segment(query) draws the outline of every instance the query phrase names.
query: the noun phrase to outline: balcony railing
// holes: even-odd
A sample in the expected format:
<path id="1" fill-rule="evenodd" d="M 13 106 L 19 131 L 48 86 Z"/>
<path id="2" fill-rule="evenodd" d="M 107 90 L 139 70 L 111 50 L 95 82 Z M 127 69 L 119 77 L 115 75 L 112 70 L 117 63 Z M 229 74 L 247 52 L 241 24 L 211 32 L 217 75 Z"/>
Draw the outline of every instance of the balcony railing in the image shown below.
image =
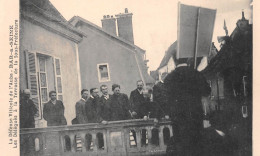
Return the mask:
<path id="1" fill-rule="evenodd" d="M 76 155 L 74 156 L 93 155 L 97 156 L 102 155 L 109 155 L 113 156 L 120 155 L 164 155 L 166 152 L 166 147 L 170 137 L 173 135 L 172 128 L 169 120 L 164 120 L 155 125 L 153 119 L 144 120 L 140 119 L 135 120 L 129 120 L 108 122 L 108 124 L 88 124 L 65 126 L 29 129 L 21 129 L 20 133 L 21 153 L 22 156 L 69 156 Z"/>

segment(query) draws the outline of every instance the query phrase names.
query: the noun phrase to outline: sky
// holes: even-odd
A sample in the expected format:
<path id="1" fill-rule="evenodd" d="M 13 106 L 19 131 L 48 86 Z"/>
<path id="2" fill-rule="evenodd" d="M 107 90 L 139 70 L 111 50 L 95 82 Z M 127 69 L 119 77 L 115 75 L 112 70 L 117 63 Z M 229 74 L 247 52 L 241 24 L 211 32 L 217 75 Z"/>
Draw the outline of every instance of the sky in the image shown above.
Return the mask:
<path id="1" fill-rule="evenodd" d="M 222 36 L 226 34 L 223 28 L 224 18 L 230 35 L 236 26 L 236 21 L 242 17 L 241 13 L 243 9 L 245 13 L 245 18 L 251 20 L 251 13 L 250 6 L 251 0 L 65 0 L 50 0 L 51 2 L 67 21 L 74 16 L 79 16 L 101 27 L 101 20 L 104 15 L 114 15 L 120 13 L 124 13 L 124 9 L 128 8 L 129 13 L 133 13 L 133 24 L 134 40 L 135 44 L 146 51 L 146 58 L 149 60 L 148 65 L 150 70 L 156 70 L 169 46 L 177 39 L 177 18 L 178 2 L 184 4 L 198 6 L 217 10 L 213 35 L 212 40 L 219 49 L 219 45 L 217 42 L 217 36 Z"/>

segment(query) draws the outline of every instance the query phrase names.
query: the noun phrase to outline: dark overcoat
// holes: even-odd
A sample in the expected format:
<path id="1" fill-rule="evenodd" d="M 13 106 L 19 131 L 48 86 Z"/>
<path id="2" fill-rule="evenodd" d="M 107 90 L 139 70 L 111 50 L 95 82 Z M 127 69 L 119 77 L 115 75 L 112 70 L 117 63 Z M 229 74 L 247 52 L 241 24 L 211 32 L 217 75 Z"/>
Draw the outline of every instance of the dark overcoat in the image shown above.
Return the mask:
<path id="1" fill-rule="evenodd" d="M 101 120 L 110 121 L 111 119 L 111 96 L 113 95 L 107 95 L 110 97 L 107 99 L 103 96 L 105 95 L 102 95 L 99 100 L 98 113 L 99 117 L 100 115 Z"/>
<path id="2" fill-rule="evenodd" d="M 76 117 L 78 124 L 84 124 L 88 123 L 88 119 L 86 113 L 85 107 L 86 103 L 87 102 L 82 99 L 80 99 L 76 104 L 75 106 L 76 110 Z"/>
<path id="3" fill-rule="evenodd" d="M 167 97 L 170 107 L 171 112 L 171 116 L 176 137 L 176 141 L 180 141 L 180 147 L 183 148 L 182 152 L 186 153 L 185 155 L 193 154 L 194 156 L 199 155 L 196 149 L 200 149 L 199 144 L 201 138 L 200 133 L 203 127 L 203 109 L 201 101 L 202 96 L 208 96 L 211 90 L 206 80 L 201 73 L 194 69 L 187 66 L 178 67 L 166 77 L 164 82 L 167 87 Z"/>
<path id="4" fill-rule="evenodd" d="M 144 107 L 142 106 L 145 102 L 145 99 L 142 92 L 141 95 L 138 90 L 139 89 L 136 89 L 132 91 L 130 95 L 130 100 L 131 110 L 136 112 L 138 117 L 143 116 L 140 114 L 145 114 L 142 111 L 141 107 Z"/>
<path id="5" fill-rule="evenodd" d="M 20 102 L 20 128 L 35 128 L 35 121 L 34 116 L 38 110 L 37 109 L 32 100 L 31 99 L 25 100 L 26 99 L 21 99 Z"/>
<path id="6" fill-rule="evenodd" d="M 129 109 L 130 111 L 130 105 L 129 100 L 126 94 L 121 93 L 118 95 L 113 94 L 111 97 L 111 121 L 121 120 L 125 120 L 130 119 L 130 114 Z"/>
<path id="7" fill-rule="evenodd" d="M 98 114 L 99 97 L 94 97 L 96 98 L 91 97 L 86 101 L 86 104 L 85 108 L 86 114 L 88 121 L 88 123 L 97 123 L 101 121 L 100 116 Z"/>
<path id="8" fill-rule="evenodd" d="M 64 111 L 65 109 L 63 104 L 62 101 L 58 100 L 56 100 L 56 104 L 54 105 L 50 100 L 48 103 L 44 104 L 43 113 L 43 117 L 47 122 L 47 126 L 56 126 L 67 125 L 67 122 L 64 115 Z"/>

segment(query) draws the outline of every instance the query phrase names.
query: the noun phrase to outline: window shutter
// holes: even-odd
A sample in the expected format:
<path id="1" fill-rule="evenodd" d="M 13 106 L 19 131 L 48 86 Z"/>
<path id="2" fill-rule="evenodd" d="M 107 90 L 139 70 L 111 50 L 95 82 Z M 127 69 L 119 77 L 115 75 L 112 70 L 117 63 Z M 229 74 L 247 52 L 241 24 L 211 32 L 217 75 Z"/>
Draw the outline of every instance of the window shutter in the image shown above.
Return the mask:
<path id="1" fill-rule="evenodd" d="M 38 111 L 41 110 L 39 95 L 38 80 L 36 64 L 36 55 L 37 54 L 26 51 L 25 50 L 26 62 L 27 80 L 28 88 L 30 89 L 31 93 L 31 98 L 35 105 L 38 110 L 37 112 L 35 116 L 36 119 L 41 119 L 42 117 L 41 111 Z"/>
<path id="2" fill-rule="evenodd" d="M 63 93 L 62 88 L 62 84 L 61 69 L 61 64 L 60 59 L 56 58 L 55 59 L 55 67 L 56 83 L 56 88 L 57 96 L 58 100 L 59 100 L 63 101 L 63 97 L 62 95 Z"/>

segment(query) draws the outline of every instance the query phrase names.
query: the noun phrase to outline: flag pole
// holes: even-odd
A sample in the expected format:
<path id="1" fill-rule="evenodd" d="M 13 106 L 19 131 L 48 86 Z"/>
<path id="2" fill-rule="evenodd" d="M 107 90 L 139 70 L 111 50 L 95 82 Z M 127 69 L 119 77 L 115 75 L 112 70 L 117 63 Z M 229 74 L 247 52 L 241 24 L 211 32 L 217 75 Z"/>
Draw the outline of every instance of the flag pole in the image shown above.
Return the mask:
<path id="1" fill-rule="evenodd" d="M 200 10 L 200 6 L 198 9 L 197 23 L 196 38 L 195 48 L 194 57 L 194 69 L 198 68 L 197 67 L 197 60 L 198 46 L 198 37 L 199 35 L 198 34 L 199 30 L 198 32 L 199 28 L 199 22 Z"/>

